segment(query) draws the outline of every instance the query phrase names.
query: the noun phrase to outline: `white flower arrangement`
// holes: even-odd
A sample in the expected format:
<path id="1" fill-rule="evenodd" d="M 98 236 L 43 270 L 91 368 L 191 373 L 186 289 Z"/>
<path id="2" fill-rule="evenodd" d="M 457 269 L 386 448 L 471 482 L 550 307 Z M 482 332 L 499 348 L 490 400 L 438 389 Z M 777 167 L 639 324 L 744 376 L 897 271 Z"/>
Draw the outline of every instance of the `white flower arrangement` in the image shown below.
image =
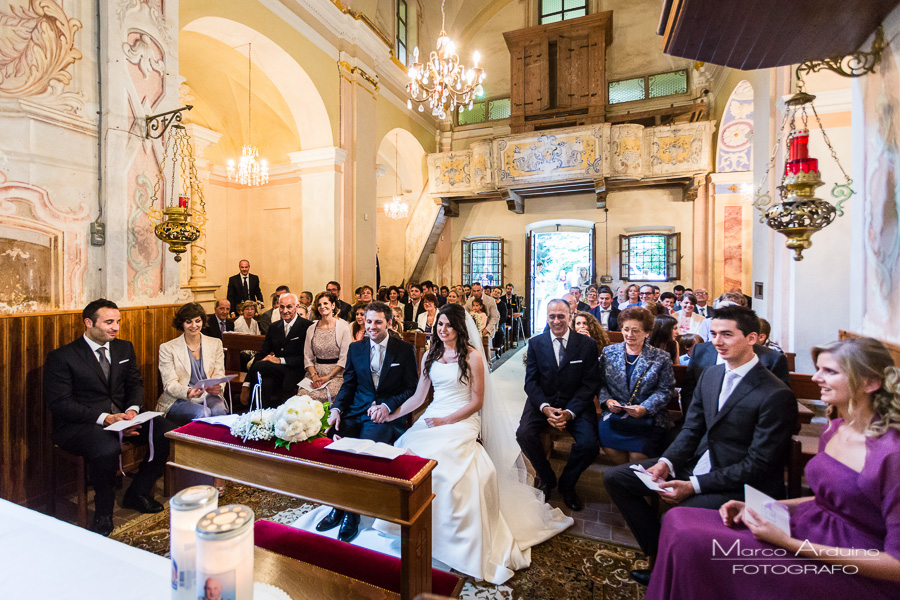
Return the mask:
<path id="1" fill-rule="evenodd" d="M 276 447 L 289 447 L 291 443 L 300 442 L 316 437 L 327 425 L 325 405 L 306 395 L 293 397 L 277 408 L 253 410 L 239 417 L 230 429 L 232 435 L 244 441 L 264 441 L 276 439 Z"/>
<path id="2" fill-rule="evenodd" d="M 270 440 L 275 437 L 274 425 L 276 409 L 269 408 L 253 410 L 239 417 L 232 426 L 230 430 L 232 435 L 239 438 L 243 441 Z"/>
<path id="3" fill-rule="evenodd" d="M 307 395 L 291 397 L 276 410 L 274 421 L 274 431 L 277 438 L 276 446 L 283 446 L 288 447 L 291 443 L 304 441 L 317 435 L 322 430 L 322 422 L 325 412 L 322 403 L 313 399 Z"/>

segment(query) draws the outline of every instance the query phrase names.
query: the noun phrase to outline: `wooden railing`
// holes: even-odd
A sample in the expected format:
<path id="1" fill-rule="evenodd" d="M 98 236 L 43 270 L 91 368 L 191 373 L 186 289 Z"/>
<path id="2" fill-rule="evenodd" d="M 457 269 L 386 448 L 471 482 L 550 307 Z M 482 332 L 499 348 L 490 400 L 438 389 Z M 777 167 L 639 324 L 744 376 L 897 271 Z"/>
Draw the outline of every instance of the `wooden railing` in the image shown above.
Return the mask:
<path id="1" fill-rule="evenodd" d="M 42 398 L 43 365 L 47 354 L 52 350 L 73 341 L 84 333 L 81 310 L 0 316 L 0 437 L 0 498 L 33 508 L 47 508 L 49 499 L 51 462 L 50 417 Z M 144 386 L 144 409 L 155 408 L 159 393 L 158 346 L 180 334 L 171 325 L 177 305 L 159 305 L 122 308 L 119 338 L 133 342 Z"/>

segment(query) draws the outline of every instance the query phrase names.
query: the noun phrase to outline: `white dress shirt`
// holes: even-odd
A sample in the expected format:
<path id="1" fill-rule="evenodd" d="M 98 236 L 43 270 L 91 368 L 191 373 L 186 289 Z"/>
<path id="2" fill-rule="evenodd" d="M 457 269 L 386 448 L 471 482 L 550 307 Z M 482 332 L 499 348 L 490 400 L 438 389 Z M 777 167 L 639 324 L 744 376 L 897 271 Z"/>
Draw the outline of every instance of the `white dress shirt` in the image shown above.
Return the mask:
<path id="1" fill-rule="evenodd" d="M 754 352 L 752 357 L 749 361 L 734 369 L 726 369 L 722 387 L 720 390 L 718 401 L 718 411 L 722 408 L 728 399 L 741 382 L 744 377 L 759 361 L 757 356 Z M 689 479 L 694 489 L 695 494 L 701 494 L 701 489 L 697 477 L 711 472 L 711 461 L 709 448 L 701 457 L 693 470 L 693 474 Z M 665 458 L 661 458 L 660 461 L 665 462 L 668 466 L 671 474 L 674 478 L 674 468 L 671 462 Z M 717 360 L 717 364 L 725 363 L 720 354 Z M 727 386 L 730 378 L 731 385 Z"/>
<path id="2" fill-rule="evenodd" d="M 559 343 L 555 340 L 560 339 L 551 332 L 550 331 L 551 342 L 551 346 L 558 368 L 560 364 L 559 359 Z M 571 329 L 567 328 L 565 334 L 561 336 L 563 347 L 567 349 L 568 347 Z M 563 409 L 571 415 L 573 420 L 576 416 L 575 413 L 568 409 Z M 539 410 L 543 411 L 544 406 L 549 406 L 549 403 L 542 403 Z"/>
<path id="3" fill-rule="evenodd" d="M 111 362 L 110 344 L 108 342 L 102 345 L 98 344 L 85 335 L 83 337 L 90 347 L 95 358 L 99 364 L 100 358 L 97 351 L 100 347 L 105 348 L 107 359 Z M 103 427 L 106 418 L 110 413 L 105 412 L 100 414 L 95 423 Z M 127 408 L 125 412 L 132 410 L 136 412 L 140 412 L 140 406 L 134 405 Z"/>

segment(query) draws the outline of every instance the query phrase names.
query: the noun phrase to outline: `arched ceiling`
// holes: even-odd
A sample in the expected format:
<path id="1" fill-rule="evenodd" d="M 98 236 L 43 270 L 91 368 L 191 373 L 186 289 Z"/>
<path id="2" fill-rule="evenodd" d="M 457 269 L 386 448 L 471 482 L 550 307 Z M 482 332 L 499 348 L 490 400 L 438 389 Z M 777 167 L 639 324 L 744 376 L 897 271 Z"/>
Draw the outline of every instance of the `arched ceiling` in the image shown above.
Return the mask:
<path id="1" fill-rule="evenodd" d="M 224 164 L 228 159 L 239 158 L 242 145 L 251 140 L 259 149 L 261 158 L 265 158 L 270 165 L 290 162 L 287 153 L 302 149 L 300 136 L 292 113 L 286 101 L 273 83 L 255 63 L 252 69 L 252 131 L 248 132 L 248 64 L 245 47 L 243 53 L 209 36 L 191 31 L 181 31 L 179 38 L 179 70 L 189 88 L 194 108 L 189 114 L 188 121 L 222 134 L 220 141 L 206 150 L 205 157 L 217 164 Z"/>

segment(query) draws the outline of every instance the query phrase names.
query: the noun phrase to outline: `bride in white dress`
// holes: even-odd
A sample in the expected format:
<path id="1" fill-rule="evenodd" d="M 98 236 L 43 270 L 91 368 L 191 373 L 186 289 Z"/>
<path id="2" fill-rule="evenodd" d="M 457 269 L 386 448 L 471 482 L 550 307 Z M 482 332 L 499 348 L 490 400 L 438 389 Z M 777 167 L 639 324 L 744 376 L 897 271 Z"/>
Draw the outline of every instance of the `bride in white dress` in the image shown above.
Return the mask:
<path id="1" fill-rule="evenodd" d="M 399 419 L 423 404 L 430 387 L 434 387 L 433 400 L 422 416 L 395 444 L 423 457 L 435 459 L 438 463 L 432 474 L 434 498 L 433 507 L 433 557 L 461 573 L 499 585 L 510 578 L 514 571 L 530 565 L 530 548 L 568 528 L 574 521 L 543 502 L 542 494 L 530 484 L 514 435 L 514 426 L 492 411 L 493 398 L 487 366 L 474 323 L 460 305 L 446 305 L 439 313 L 431 349 L 424 358 L 417 391 L 389 417 L 381 407 L 370 408 L 370 416 L 376 421 Z M 398 534 L 400 529 L 378 520 L 374 527 L 383 533 Z"/>

